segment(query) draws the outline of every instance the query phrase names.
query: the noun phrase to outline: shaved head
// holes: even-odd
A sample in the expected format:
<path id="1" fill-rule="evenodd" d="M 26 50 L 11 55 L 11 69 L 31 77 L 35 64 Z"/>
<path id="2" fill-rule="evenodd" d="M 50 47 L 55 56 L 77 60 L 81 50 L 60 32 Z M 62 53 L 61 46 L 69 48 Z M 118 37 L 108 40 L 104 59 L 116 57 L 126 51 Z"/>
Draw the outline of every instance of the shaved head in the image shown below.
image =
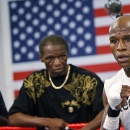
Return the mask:
<path id="1" fill-rule="evenodd" d="M 109 29 L 109 33 L 111 33 L 112 30 L 122 29 L 125 28 L 129 28 L 130 30 L 130 15 L 124 15 L 126 16 L 121 16 L 116 19 L 112 24 Z"/>
<path id="2" fill-rule="evenodd" d="M 126 70 L 126 73 L 128 68 L 130 72 L 130 16 L 128 15 L 124 16 L 121 16 L 116 19 L 112 24 L 110 27 L 109 31 L 109 35 L 110 47 L 115 58 L 120 66 Z"/>

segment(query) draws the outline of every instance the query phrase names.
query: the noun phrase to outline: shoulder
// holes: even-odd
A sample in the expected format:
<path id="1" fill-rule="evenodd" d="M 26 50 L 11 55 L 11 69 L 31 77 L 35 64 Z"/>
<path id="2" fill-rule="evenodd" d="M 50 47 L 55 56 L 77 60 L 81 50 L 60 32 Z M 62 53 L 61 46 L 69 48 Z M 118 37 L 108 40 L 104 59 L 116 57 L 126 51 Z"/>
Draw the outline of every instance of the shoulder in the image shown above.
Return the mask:
<path id="1" fill-rule="evenodd" d="M 24 80 L 32 79 L 39 78 L 46 76 L 46 69 L 42 69 L 42 70 L 35 71 L 26 77 Z"/>
<path id="2" fill-rule="evenodd" d="M 34 75 L 41 75 L 42 74 L 43 75 L 46 71 L 46 69 L 42 69 L 42 70 L 35 71 L 28 76 L 28 77 Z"/>
<path id="3" fill-rule="evenodd" d="M 23 88 L 25 89 L 29 89 L 27 91 L 35 86 L 36 87 L 37 85 L 37 87 L 41 85 L 42 83 L 43 87 L 46 83 L 48 86 L 48 83 L 46 77 L 46 70 L 45 69 L 41 69 L 43 70 L 36 71 L 31 74 L 26 78 L 24 79 L 23 84 Z"/>
<path id="4" fill-rule="evenodd" d="M 105 83 L 115 83 L 121 80 L 122 76 L 123 76 L 124 70 L 122 69 L 118 71 L 112 78 L 108 79 L 105 80 Z"/>
<path id="5" fill-rule="evenodd" d="M 89 74 L 96 75 L 95 73 L 91 71 L 77 66 L 70 64 L 71 67 L 74 72 L 81 73 Z"/>
<path id="6" fill-rule="evenodd" d="M 100 79 L 100 77 L 95 73 L 91 71 L 77 66 L 70 64 L 70 65 L 72 69 L 72 73 L 83 74 L 87 75 L 88 76 L 94 77 Z"/>
<path id="7" fill-rule="evenodd" d="M 123 69 L 122 69 L 118 71 L 112 78 L 108 79 L 105 80 L 104 85 L 105 93 L 107 94 L 108 91 L 112 85 L 117 83 L 120 82 L 120 81 L 122 78 L 124 71 Z"/>

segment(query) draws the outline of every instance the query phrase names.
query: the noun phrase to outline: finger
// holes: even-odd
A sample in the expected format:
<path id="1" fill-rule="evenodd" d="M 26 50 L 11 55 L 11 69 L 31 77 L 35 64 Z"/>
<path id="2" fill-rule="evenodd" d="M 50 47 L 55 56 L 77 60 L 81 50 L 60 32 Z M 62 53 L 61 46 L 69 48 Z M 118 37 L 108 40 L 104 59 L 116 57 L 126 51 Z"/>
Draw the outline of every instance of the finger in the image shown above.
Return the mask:
<path id="1" fill-rule="evenodd" d="M 122 106 L 120 103 L 119 105 L 115 107 L 117 109 L 115 110 L 120 110 Z"/>
<path id="2" fill-rule="evenodd" d="M 127 98 L 126 97 L 122 99 L 121 106 L 124 106 L 127 101 Z"/>
<path id="3" fill-rule="evenodd" d="M 121 92 L 120 95 L 121 98 L 124 98 L 130 96 L 130 92 Z"/>

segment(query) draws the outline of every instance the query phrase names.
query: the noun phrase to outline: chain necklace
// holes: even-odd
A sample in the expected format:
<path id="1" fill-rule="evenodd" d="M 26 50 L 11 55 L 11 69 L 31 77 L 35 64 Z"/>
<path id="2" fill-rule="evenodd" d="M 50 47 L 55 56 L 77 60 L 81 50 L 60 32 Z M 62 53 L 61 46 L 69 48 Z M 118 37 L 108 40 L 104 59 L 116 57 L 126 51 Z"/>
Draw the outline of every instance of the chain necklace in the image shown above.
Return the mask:
<path id="1" fill-rule="evenodd" d="M 70 71 L 70 65 L 68 65 L 68 71 L 65 79 L 62 85 L 58 86 L 55 86 L 53 82 L 52 81 L 51 76 L 50 78 L 50 73 L 49 75 L 49 79 L 53 88 L 57 89 L 61 89 L 65 84 L 68 79 Z"/>

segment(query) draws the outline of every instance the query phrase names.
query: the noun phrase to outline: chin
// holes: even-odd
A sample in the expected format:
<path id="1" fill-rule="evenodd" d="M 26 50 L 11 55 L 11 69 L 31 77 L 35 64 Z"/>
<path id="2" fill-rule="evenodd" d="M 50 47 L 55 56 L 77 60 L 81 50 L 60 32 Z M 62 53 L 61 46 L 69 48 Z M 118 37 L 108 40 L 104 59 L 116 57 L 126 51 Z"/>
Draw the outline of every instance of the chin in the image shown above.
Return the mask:
<path id="1" fill-rule="evenodd" d="M 130 69 L 130 65 L 119 65 L 124 69 Z"/>
<path id="2" fill-rule="evenodd" d="M 53 72 L 52 77 L 59 77 L 63 75 L 62 73 L 54 73 Z"/>

